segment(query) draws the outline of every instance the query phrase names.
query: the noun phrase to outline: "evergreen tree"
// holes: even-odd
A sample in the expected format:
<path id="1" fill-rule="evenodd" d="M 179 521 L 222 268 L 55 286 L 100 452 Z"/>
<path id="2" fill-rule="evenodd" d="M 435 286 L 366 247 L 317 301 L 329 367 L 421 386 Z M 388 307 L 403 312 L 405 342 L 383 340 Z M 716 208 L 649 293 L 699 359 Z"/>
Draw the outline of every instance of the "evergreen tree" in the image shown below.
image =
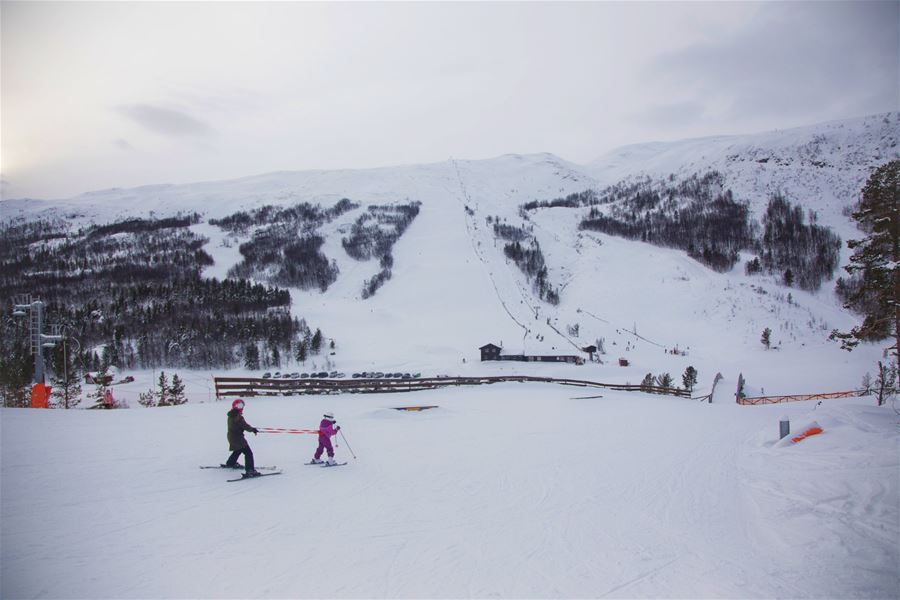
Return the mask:
<path id="1" fill-rule="evenodd" d="M 736 395 L 736 401 L 740 402 L 742 399 L 746 398 L 745 387 L 746 383 L 743 377 L 742 373 L 739 374 Z"/>
<path id="2" fill-rule="evenodd" d="M 167 406 L 171 404 L 170 388 L 167 377 L 164 371 L 162 371 L 158 379 L 156 395 L 157 399 L 157 406 Z"/>
<path id="3" fill-rule="evenodd" d="M 900 160 L 894 160 L 876 169 L 865 184 L 857 210 L 851 214 L 861 230 L 867 234 L 865 238 L 848 242 L 848 246 L 853 252 L 845 271 L 860 278 L 860 285 L 849 293 L 845 306 L 863 313 L 863 323 L 848 332 L 833 331 L 830 338 L 840 340 L 844 349 L 851 350 L 862 341 L 878 341 L 890 336 L 895 339 L 891 348 L 900 367 Z"/>
<path id="4" fill-rule="evenodd" d="M 310 347 L 313 354 L 319 354 L 322 348 L 323 341 L 323 337 L 321 331 L 317 328 L 315 333 L 312 338 Z"/>
<path id="5" fill-rule="evenodd" d="M 771 329 L 767 327 L 764 329 L 760 340 L 767 350 L 771 348 Z"/>
<path id="6" fill-rule="evenodd" d="M 758 257 L 754 257 L 754 258 L 746 263 L 745 267 L 745 271 L 747 275 L 753 275 L 761 272 L 762 267 L 760 261 Z"/>
<path id="7" fill-rule="evenodd" d="M 880 361 L 878 363 L 878 370 L 873 388 L 877 399 L 878 406 L 882 406 L 886 403 L 887 399 L 898 392 L 897 379 L 897 367 L 893 364 L 886 366 Z"/>
<path id="8" fill-rule="evenodd" d="M 688 392 L 692 392 L 694 387 L 698 380 L 698 374 L 696 369 L 692 366 L 688 366 L 682 376 L 682 380 L 683 386 Z"/>
<path id="9" fill-rule="evenodd" d="M 649 391 L 649 387 L 650 388 L 654 387 L 655 383 L 654 377 L 652 373 L 647 373 L 640 384 L 644 391 Z"/>
<path id="10" fill-rule="evenodd" d="M 260 366 L 260 361 L 259 350 L 255 342 L 246 345 L 244 353 L 244 366 L 249 370 L 259 370 Z"/>
<path id="11" fill-rule="evenodd" d="M 171 384 L 169 388 L 169 393 L 170 403 L 173 405 L 180 405 L 185 404 L 187 400 L 184 393 L 185 387 L 183 382 L 176 373 L 172 378 Z"/>
<path id="12" fill-rule="evenodd" d="M 271 347 L 271 358 L 272 366 L 277 368 L 281 368 L 281 359 L 280 352 L 277 345 L 273 343 Z"/>
<path id="13" fill-rule="evenodd" d="M 66 350 L 60 343 L 52 353 L 53 370 L 54 374 L 51 379 L 52 387 L 52 396 L 55 400 L 54 406 L 67 409 L 72 408 L 80 404 L 82 391 L 79 374 L 75 366 L 75 357 Z"/>
<path id="14" fill-rule="evenodd" d="M 138 403 L 145 407 L 152 407 L 156 406 L 155 394 L 153 390 L 151 389 L 146 392 L 139 393 Z"/>
<path id="15" fill-rule="evenodd" d="M 302 340 L 298 340 L 296 348 L 297 348 L 295 358 L 298 363 L 304 364 L 308 357 L 309 349 L 307 340 L 303 339 Z"/>
<path id="16" fill-rule="evenodd" d="M 792 287 L 794 280 L 794 275 L 792 270 L 789 268 L 785 270 L 783 278 L 784 284 L 788 287 Z"/>
<path id="17" fill-rule="evenodd" d="M 657 383 L 659 387 L 666 388 L 672 388 L 674 381 L 672 377 L 669 373 L 663 373 L 656 378 Z"/>
<path id="18" fill-rule="evenodd" d="M 0 359 L 0 378 L 2 382 L 0 386 L 0 396 L 2 396 L 3 406 L 10 407 L 25 407 L 29 405 L 32 373 L 33 369 L 26 360 L 16 360 L 21 357 L 13 356 L 6 359 Z"/>
<path id="19" fill-rule="evenodd" d="M 99 370 L 103 372 L 107 372 L 108 368 L 113 365 L 112 360 L 112 351 L 110 345 L 105 345 L 101 353 L 100 361 Z"/>

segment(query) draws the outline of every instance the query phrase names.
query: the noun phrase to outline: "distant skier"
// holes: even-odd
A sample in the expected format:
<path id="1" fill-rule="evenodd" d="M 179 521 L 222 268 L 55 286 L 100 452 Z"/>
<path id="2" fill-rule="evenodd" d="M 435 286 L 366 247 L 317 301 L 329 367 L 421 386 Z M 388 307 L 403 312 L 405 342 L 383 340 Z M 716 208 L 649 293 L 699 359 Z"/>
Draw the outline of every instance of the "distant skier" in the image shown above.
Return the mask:
<path id="1" fill-rule="evenodd" d="M 336 421 L 332 412 L 324 413 L 319 429 L 318 442 L 318 447 L 310 464 L 318 464 L 322 463 L 321 458 L 323 451 L 327 451 L 328 458 L 325 464 L 335 465 L 334 452 L 330 438 L 340 431 L 340 426 L 335 426 Z"/>
<path id="2" fill-rule="evenodd" d="M 232 453 L 224 465 L 230 468 L 239 468 L 237 462 L 239 457 L 242 453 L 245 458 L 245 476 L 257 476 L 261 474 L 255 469 L 253 453 L 243 433 L 249 431 L 257 435 L 258 430 L 247 423 L 243 416 L 244 400 L 238 399 L 232 403 L 232 408 L 227 414 L 228 431 L 227 436 L 229 444 L 229 449 Z"/>

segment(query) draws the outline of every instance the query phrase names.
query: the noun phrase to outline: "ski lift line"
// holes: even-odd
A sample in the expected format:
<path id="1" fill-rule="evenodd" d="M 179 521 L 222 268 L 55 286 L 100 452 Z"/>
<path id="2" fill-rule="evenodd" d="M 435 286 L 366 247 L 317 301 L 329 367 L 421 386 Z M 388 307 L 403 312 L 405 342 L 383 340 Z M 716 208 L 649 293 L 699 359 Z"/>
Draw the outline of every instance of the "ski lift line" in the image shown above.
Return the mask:
<path id="1" fill-rule="evenodd" d="M 650 340 L 640 335 L 633 331 L 629 330 L 623 328 L 622 330 L 646 342 L 661 348 L 665 348 L 666 346 Z M 599 321 L 609 324 L 611 324 L 611 322 L 604 319 L 600 318 L 588 311 L 584 309 L 579 309 L 584 313 Z"/>
<path id="2" fill-rule="evenodd" d="M 625 331 L 639 339 L 656 346 L 661 348 L 665 348 L 665 346 L 661 344 L 652 341 L 640 335 L 633 331 L 625 330 L 623 331 Z"/>
<path id="3" fill-rule="evenodd" d="M 513 281 L 525 306 L 531 311 L 535 318 L 539 317 L 539 312 L 530 302 L 515 273 L 514 274 L 508 260 L 505 262 L 508 270 L 510 270 Z M 510 318 L 524 330 L 523 339 L 527 337 L 529 330 L 526 326 L 516 319 L 503 299 L 492 272 L 487 272 L 497 295 L 498 299 Z M 477 203 L 473 202 L 466 188 L 459 169 L 458 163 L 451 158 L 457 177 L 462 194 L 466 201 L 465 207 L 469 204 L 474 204 L 477 210 Z M 479 260 L 486 266 L 484 258 L 478 249 L 469 221 L 470 217 L 466 211 L 465 219 L 467 231 L 474 251 Z M 575 348 L 580 351 L 580 347 L 551 325 L 551 329 Z M 538 224 L 538 228 L 546 232 L 546 230 Z M 559 237 L 553 234 L 558 243 Z"/>
<path id="4" fill-rule="evenodd" d="M 550 323 L 547 323 L 550 328 L 554 330 L 557 334 L 572 345 L 577 351 L 582 351 L 581 347 L 573 342 L 573 341 L 560 331 L 556 327 Z"/>
<path id="5" fill-rule="evenodd" d="M 578 309 L 582 312 L 592 317 L 597 320 L 607 324 L 611 324 L 610 322 L 597 316 L 590 312 L 584 309 Z"/>
<path id="6" fill-rule="evenodd" d="M 529 329 L 515 317 L 503 299 L 492 272 L 488 270 L 488 277 L 491 282 L 498 300 L 506 313 L 514 322 L 523 329 L 525 337 Z M 479 250 L 469 221 L 470 217 L 467 212 L 464 218 L 469 239 L 475 255 L 487 271 L 487 264 L 483 256 Z M 462 195 L 465 200 L 464 206 L 471 201 L 461 176 L 457 162 L 451 158 L 456 173 Z"/>

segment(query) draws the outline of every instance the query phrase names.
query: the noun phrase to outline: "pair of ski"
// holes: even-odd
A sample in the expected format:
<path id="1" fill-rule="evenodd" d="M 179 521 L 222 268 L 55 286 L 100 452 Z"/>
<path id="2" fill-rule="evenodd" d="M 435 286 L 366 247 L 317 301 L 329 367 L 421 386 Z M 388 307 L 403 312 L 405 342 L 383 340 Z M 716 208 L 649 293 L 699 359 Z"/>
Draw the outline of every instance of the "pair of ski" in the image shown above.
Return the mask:
<path id="1" fill-rule="evenodd" d="M 347 464 L 347 462 L 337 463 L 333 463 L 329 464 L 328 462 L 310 462 L 304 463 L 304 465 L 311 466 L 319 466 L 323 468 L 328 468 L 332 467 L 343 466 Z"/>
<path id="2" fill-rule="evenodd" d="M 256 467 L 256 471 L 265 470 L 273 472 L 261 473 L 254 475 L 247 475 L 245 472 L 240 478 L 225 480 L 228 482 L 233 482 L 273 475 L 280 475 L 284 471 L 277 471 L 275 466 L 261 466 Z M 228 469 L 233 470 L 242 469 L 244 466 L 238 465 L 231 467 L 222 464 L 218 466 L 201 466 L 200 469 Z M 309 462 L 304 465 L 316 465 L 325 468 L 347 465 L 347 462 L 330 464 L 323 462 Z"/>
<path id="3" fill-rule="evenodd" d="M 227 482 L 233 482 L 272 475 L 278 475 L 282 473 L 282 471 L 273 471 L 275 472 L 262 473 L 251 475 L 243 474 L 240 478 L 227 480 Z M 317 463 L 312 462 L 303 464 L 310 465 L 319 465 L 320 467 L 327 468 L 346 465 L 348 462 L 330 464 L 326 463 Z M 265 469 L 268 467 L 257 467 L 257 469 Z M 270 467 L 273 469 L 276 467 Z"/>
<path id="4" fill-rule="evenodd" d="M 276 466 L 259 466 L 255 468 L 258 471 L 262 470 L 271 471 L 266 473 L 260 473 L 256 475 L 248 475 L 245 473 L 239 478 L 235 479 L 225 480 L 228 482 L 243 481 L 241 480 L 252 479 L 259 477 L 282 474 L 283 471 L 278 471 Z M 224 464 L 217 466 L 200 466 L 201 469 L 221 469 L 236 470 L 245 468 L 241 465 L 237 465 L 233 467 L 227 466 Z"/>

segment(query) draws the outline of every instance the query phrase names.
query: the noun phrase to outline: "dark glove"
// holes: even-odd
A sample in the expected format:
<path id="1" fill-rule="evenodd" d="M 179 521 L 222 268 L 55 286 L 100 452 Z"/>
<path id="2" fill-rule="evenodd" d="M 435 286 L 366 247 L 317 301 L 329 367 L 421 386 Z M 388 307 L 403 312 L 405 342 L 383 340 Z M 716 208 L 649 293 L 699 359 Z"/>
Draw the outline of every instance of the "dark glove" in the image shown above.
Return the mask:
<path id="1" fill-rule="evenodd" d="M 258 433 L 258 429 L 254 428 L 252 431 L 254 435 L 257 435 Z"/>
<path id="2" fill-rule="evenodd" d="M 340 425 L 339 427 L 338 425 L 335 429 L 335 431 L 340 431 L 341 429 Z"/>

